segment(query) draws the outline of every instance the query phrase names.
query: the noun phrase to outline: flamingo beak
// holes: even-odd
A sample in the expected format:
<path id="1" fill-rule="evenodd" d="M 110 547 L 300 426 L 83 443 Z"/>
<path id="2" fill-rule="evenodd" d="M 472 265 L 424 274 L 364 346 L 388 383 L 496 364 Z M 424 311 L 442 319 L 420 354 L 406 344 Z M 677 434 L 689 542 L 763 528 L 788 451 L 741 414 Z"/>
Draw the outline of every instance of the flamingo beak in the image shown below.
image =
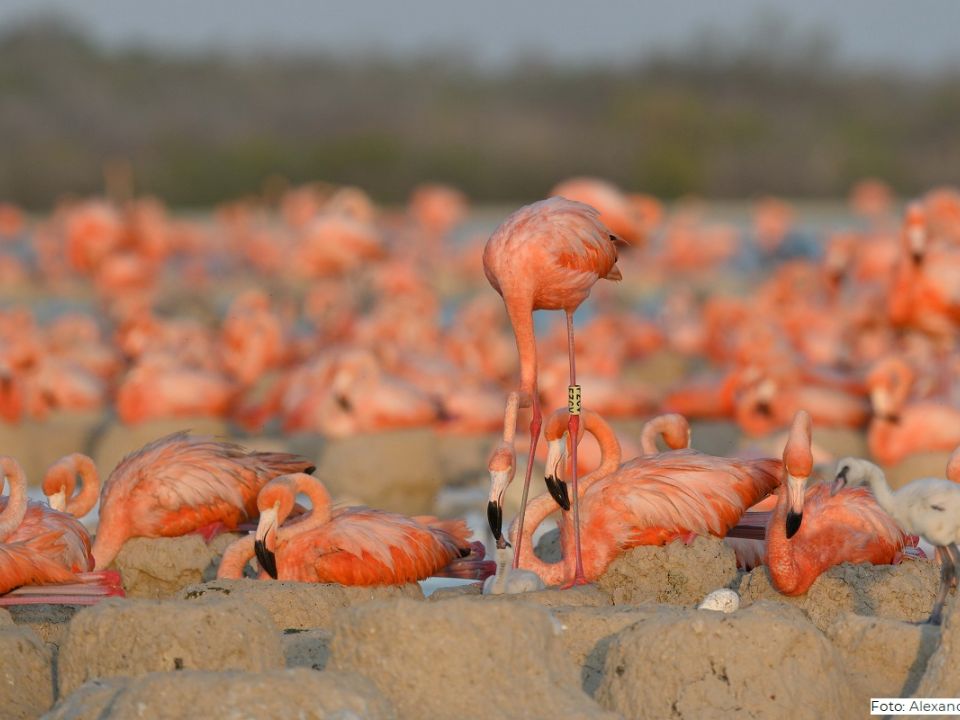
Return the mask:
<path id="1" fill-rule="evenodd" d="M 925 254 L 926 238 L 926 234 L 923 227 L 914 226 L 909 228 L 907 234 L 910 251 L 913 262 L 918 265 L 922 263 Z"/>
<path id="2" fill-rule="evenodd" d="M 850 469 L 849 465 L 844 465 L 839 468 L 835 479 L 831 485 L 831 489 L 830 492 L 831 496 L 835 495 L 847 485 L 848 480 L 847 475 Z"/>
<path id="3" fill-rule="evenodd" d="M 48 497 L 48 501 L 51 508 L 60 512 L 66 512 L 66 490 L 65 486 L 61 486 L 60 490 Z"/>
<path id="4" fill-rule="evenodd" d="M 890 403 L 889 400 L 889 394 L 884 387 L 875 387 L 870 394 L 871 403 L 875 414 L 879 417 L 885 417 L 889 412 Z"/>
<path id="5" fill-rule="evenodd" d="M 560 438 L 548 442 L 548 453 L 545 468 L 546 468 L 545 483 L 550 494 L 563 510 L 569 511 L 571 506 L 566 483 L 560 479 L 560 469 L 564 464 L 566 453 L 566 434 Z"/>
<path id="6" fill-rule="evenodd" d="M 260 565 L 273 579 L 277 579 L 277 570 L 275 553 L 277 521 L 277 508 L 273 507 L 262 511 L 260 517 L 255 537 L 254 547 L 256 556 Z"/>
<path id="7" fill-rule="evenodd" d="M 506 542 L 502 534 L 503 506 L 503 499 L 507 488 L 512 478 L 512 473 L 507 470 L 490 471 L 491 483 L 490 492 L 487 509 L 487 517 L 489 526 L 498 548 L 506 547 Z"/>
<path id="8" fill-rule="evenodd" d="M 793 537 L 801 526 L 805 491 L 805 478 L 799 478 L 788 474 L 787 479 L 788 510 L 786 520 L 786 536 L 788 539 Z"/>

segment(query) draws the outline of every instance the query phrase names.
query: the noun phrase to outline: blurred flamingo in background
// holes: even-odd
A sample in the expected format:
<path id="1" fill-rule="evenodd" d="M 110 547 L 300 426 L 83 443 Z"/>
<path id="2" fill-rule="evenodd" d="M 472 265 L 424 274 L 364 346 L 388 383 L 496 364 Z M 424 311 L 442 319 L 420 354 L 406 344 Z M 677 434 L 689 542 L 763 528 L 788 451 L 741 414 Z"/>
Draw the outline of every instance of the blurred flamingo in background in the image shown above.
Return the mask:
<path id="1" fill-rule="evenodd" d="M 548 194 L 552 197 L 559 197 L 578 202 L 596 209 L 600 216 L 600 221 L 612 233 L 628 243 L 636 245 L 642 244 L 645 239 L 641 233 L 642 228 L 640 210 L 642 205 L 635 202 L 609 181 L 592 177 L 576 177 L 564 181 L 555 186 Z M 649 213 L 645 219 L 651 220 Z"/>
<path id="2" fill-rule="evenodd" d="M 107 567 L 127 540 L 134 537 L 175 537 L 197 531 L 210 535 L 218 529 L 234 530 L 240 522 L 257 516 L 256 497 L 263 485 L 276 476 L 294 472 L 312 472 L 315 467 L 308 461 L 293 454 L 249 451 L 237 445 L 181 432 L 161 438 L 126 456 L 111 473 L 103 485 L 99 523 L 93 550 L 98 570 Z"/>
<path id="3" fill-rule="evenodd" d="M 537 384 L 537 353 L 532 314 L 536 309 L 562 309 L 566 313 L 571 389 L 576 386 L 573 314 L 599 279 L 620 280 L 622 276 L 617 265 L 616 237 L 599 221 L 599 213 L 589 206 L 560 197 L 554 197 L 524 207 L 510 215 L 493 234 L 484 249 L 484 270 L 488 280 L 503 298 L 516 338 L 521 367 L 520 406 L 532 408 L 530 451 L 526 468 L 519 520 L 521 530 L 534 457 L 542 423 Z M 574 522 L 577 539 L 577 571 L 572 582 L 585 583 L 580 560 L 577 514 L 577 470 L 575 444 L 572 453 L 574 496 Z M 571 437 L 578 437 L 579 415 L 571 413 L 569 422 Z M 521 547 L 517 545 L 515 563 L 520 561 Z"/>
<path id="4" fill-rule="evenodd" d="M 874 415 L 868 430 L 868 445 L 872 456 L 883 465 L 894 465 L 915 452 L 934 450 L 949 451 L 960 445 L 960 409 L 952 406 L 943 400 L 918 400 L 910 402 L 915 376 L 909 364 L 902 357 L 890 356 L 875 364 L 867 378 Z"/>

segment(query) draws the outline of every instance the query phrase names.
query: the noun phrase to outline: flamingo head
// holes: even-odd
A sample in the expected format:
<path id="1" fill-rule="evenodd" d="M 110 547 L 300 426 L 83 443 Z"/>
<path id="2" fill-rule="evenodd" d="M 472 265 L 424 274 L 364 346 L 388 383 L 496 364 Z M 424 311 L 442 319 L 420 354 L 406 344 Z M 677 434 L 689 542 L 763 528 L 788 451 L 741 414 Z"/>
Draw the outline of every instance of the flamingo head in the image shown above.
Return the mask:
<path id="1" fill-rule="evenodd" d="M 674 450 L 683 449 L 691 447 L 692 439 L 692 432 L 688 421 L 682 414 L 676 413 L 672 413 L 665 416 L 665 424 L 663 432 L 663 438 L 666 444 L 669 448 Z"/>
<path id="2" fill-rule="evenodd" d="M 786 520 L 786 537 L 791 539 L 801 527 L 806 486 L 806 482 L 812 471 L 813 460 L 811 449 L 811 420 L 808 413 L 802 410 L 796 413 L 783 454 L 783 463 L 786 476 L 788 508 Z"/>
<path id="3" fill-rule="evenodd" d="M 544 427 L 544 437 L 548 444 L 548 453 L 545 468 L 545 483 L 550 494 L 563 510 L 569 511 L 571 507 L 569 495 L 566 484 L 560 477 L 560 470 L 566 466 L 567 448 L 569 440 L 569 421 L 570 417 L 566 409 L 561 408 L 555 411 L 548 417 Z M 580 422 L 578 430 L 578 444 L 582 438 L 585 431 L 585 424 Z"/>
<path id="4" fill-rule="evenodd" d="M 55 510 L 62 512 L 66 512 L 68 498 L 72 497 L 76 486 L 76 475 L 75 468 L 64 458 L 50 467 L 45 476 L 42 485 L 42 492 L 47 496 L 50 507 Z"/>
<path id="5" fill-rule="evenodd" d="M 907 209 L 905 220 L 904 229 L 906 243 L 914 264 L 918 265 L 922 263 L 925 254 L 927 241 L 925 214 L 922 206 L 917 203 L 913 203 Z"/>
<path id="6" fill-rule="evenodd" d="M 558 438 L 548 439 L 548 452 L 545 467 L 545 482 L 548 490 L 553 498 L 562 509 L 569 511 L 571 506 L 566 484 L 560 477 L 560 470 L 565 466 L 566 456 L 566 433 Z"/>
<path id="7" fill-rule="evenodd" d="M 488 471 L 490 475 L 490 492 L 488 500 L 487 512 L 488 524 L 499 548 L 507 547 L 507 543 L 502 533 L 503 501 L 505 493 L 515 474 L 516 462 L 516 457 L 512 446 L 506 443 L 501 443 L 495 448 L 488 462 Z"/>
<path id="8" fill-rule="evenodd" d="M 845 487 L 860 487 L 868 482 L 871 475 L 878 474 L 882 476 L 882 472 L 875 464 L 859 458 L 847 457 L 838 461 L 835 478 L 831 486 L 831 496 L 835 494 Z"/>
<path id="9" fill-rule="evenodd" d="M 289 515 L 293 508 L 296 490 L 287 479 L 292 476 L 282 476 L 271 481 L 265 485 L 258 496 L 257 503 L 260 514 L 254 545 L 255 553 L 262 568 L 273 578 L 277 579 L 276 553 L 277 537 L 277 529 Z"/>

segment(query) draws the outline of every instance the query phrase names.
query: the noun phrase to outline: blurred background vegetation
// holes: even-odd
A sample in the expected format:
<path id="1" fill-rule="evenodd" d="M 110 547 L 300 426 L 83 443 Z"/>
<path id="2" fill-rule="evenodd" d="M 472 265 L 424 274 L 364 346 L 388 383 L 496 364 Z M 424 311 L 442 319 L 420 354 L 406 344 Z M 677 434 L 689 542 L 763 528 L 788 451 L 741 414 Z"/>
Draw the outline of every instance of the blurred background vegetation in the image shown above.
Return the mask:
<path id="1" fill-rule="evenodd" d="M 164 53 L 156 50 L 104 49 L 70 25 L 37 19 L 0 32 L 0 198 L 41 210 L 63 194 L 101 191 L 105 164 L 130 162 L 138 192 L 156 193 L 176 206 L 201 206 L 261 189 L 267 177 L 358 184 L 382 202 L 403 201 L 413 186 L 426 179 L 453 182 L 479 203 L 538 198 L 560 179 L 577 174 L 599 174 L 625 187 L 669 198 L 690 193 L 713 198 L 743 198 L 765 193 L 814 198 L 843 195 L 857 178 L 878 176 L 906 195 L 955 180 L 960 161 L 960 71 L 944 69 L 921 76 L 837 65 L 832 59 L 830 37 L 819 34 L 797 37 L 784 30 L 761 32 L 734 48 L 704 35 L 684 49 L 630 63 L 570 67 L 531 60 L 506 68 L 482 68 L 453 52 L 403 59 L 369 56 L 363 59 L 297 53 L 242 56 L 214 52 Z"/>

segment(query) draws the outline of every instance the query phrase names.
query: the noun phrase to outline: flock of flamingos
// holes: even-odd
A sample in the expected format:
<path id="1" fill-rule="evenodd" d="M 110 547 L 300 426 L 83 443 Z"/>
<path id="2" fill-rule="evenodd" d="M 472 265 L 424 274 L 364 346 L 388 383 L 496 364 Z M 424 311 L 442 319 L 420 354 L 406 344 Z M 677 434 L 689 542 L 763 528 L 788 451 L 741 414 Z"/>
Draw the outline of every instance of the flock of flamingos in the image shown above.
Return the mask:
<path id="1" fill-rule="evenodd" d="M 463 520 L 411 517 L 372 508 L 335 506 L 308 459 L 182 433 L 161 437 L 123 459 L 102 483 L 93 460 L 77 452 L 56 462 L 42 480 L 49 504 L 28 500 L 26 475 L 14 456 L 0 456 L 7 496 L 0 498 L 0 604 L 43 602 L 87 603 L 123 591 L 111 563 L 129 538 L 250 531 L 227 548 L 218 575 L 361 585 L 406 583 L 437 575 L 486 579 L 486 593 L 593 582 L 625 549 L 711 535 L 731 543 L 743 568 L 766 563 L 773 586 L 786 595 L 802 595 L 825 569 L 843 562 L 889 564 L 910 558 L 940 562 L 942 583 L 928 622 L 939 623 L 946 598 L 960 576 L 960 452 L 952 454 L 943 479 L 917 479 L 893 491 L 881 470 L 919 452 L 960 447 L 960 367 L 955 356 L 960 318 L 960 192 L 939 188 L 898 211 L 883 184 L 865 181 L 851 194 L 852 227 L 830 232 L 813 249 L 796 244 L 793 209 L 773 198 L 755 204 L 751 233 L 708 219 L 699 203 L 682 203 L 669 213 L 648 196 L 626 194 L 605 181 L 580 177 L 558 185 L 548 198 L 511 212 L 491 236 L 466 236 L 468 201 L 446 185 L 423 185 L 401 211 L 379 210 L 360 189 L 310 186 L 220 207 L 212 218 L 172 217 L 153 199 L 66 201 L 45 219 L 29 220 L 14 206 L 0 204 L 0 278 L 6 287 L 40 286 L 47 297 L 85 298 L 91 308 L 52 316 L 15 306 L 0 312 L 0 417 L 11 423 L 71 410 L 111 413 L 128 425 L 164 418 L 220 417 L 249 432 L 310 432 L 335 437 L 409 427 L 433 427 L 437 433 L 501 433 L 489 458 L 488 521 L 497 545 L 492 563 Z M 691 449 L 689 420 L 726 419 L 756 438 L 789 428 L 782 458 L 717 457 Z M 866 430 L 871 459 L 842 458 L 831 482 L 815 483 L 814 427 Z M 533 552 L 533 531 L 558 510 L 562 560 L 547 564 Z M 684 369 L 676 383 L 660 386 L 638 380 L 637 366 L 659 352 Z M 525 457 L 521 509 L 508 530 L 503 523 L 504 495 L 516 472 L 518 447 Z M 637 444 L 616 434 L 608 420 L 651 416 Z M 528 497 L 541 437 L 545 445 L 545 493 Z M 555 330 L 534 322 L 536 310 L 563 310 L 566 323 Z M 749 278 L 746 287 L 722 290 L 730 268 Z M 78 520 L 100 505 L 95 539 Z M 201 296 L 213 305 L 189 308 Z"/>

